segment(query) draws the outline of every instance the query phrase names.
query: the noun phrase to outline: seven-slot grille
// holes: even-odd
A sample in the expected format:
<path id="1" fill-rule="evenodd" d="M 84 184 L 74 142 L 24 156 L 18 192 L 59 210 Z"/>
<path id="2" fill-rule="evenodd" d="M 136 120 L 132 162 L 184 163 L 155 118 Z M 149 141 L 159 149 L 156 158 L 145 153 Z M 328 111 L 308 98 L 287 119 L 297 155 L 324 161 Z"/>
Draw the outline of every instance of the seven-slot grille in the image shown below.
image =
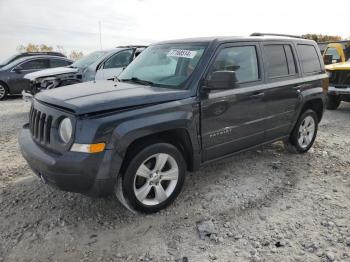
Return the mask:
<path id="1" fill-rule="evenodd" d="M 32 107 L 30 111 L 29 120 L 31 134 L 36 141 L 45 144 L 49 144 L 50 142 L 50 136 L 52 123 L 52 119 L 53 119 L 51 115 L 48 115 Z"/>

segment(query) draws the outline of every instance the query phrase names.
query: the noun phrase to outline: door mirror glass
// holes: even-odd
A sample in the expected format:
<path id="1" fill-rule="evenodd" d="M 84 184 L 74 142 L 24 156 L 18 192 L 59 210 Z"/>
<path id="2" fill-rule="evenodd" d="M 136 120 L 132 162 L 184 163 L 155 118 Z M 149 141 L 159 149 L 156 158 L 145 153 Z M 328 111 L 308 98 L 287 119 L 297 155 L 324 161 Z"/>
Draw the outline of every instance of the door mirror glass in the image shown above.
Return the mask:
<path id="1" fill-rule="evenodd" d="M 18 65 L 17 66 L 13 68 L 13 71 L 17 73 L 19 73 L 23 70 L 22 66 Z"/>
<path id="2" fill-rule="evenodd" d="M 206 82 L 205 89 L 214 90 L 222 90 L 231 89 L 239 87 L 237 76 L 235 71 L 216 71 L 211 74 L 209 79 L 206 80 Z"/>

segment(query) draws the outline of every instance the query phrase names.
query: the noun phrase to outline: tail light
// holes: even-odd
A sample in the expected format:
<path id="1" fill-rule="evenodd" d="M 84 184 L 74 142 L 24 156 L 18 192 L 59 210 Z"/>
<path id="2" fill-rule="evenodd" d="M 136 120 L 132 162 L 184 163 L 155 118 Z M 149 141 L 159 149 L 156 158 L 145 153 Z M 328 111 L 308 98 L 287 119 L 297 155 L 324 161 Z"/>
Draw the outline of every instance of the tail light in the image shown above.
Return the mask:
<path id="1" fill-rule="evenodd" d="M 329 78 L 326 78 L 322 80 L 322 86 L 323 92 L 326 96 L 327 95 L 329 86 Z"/>

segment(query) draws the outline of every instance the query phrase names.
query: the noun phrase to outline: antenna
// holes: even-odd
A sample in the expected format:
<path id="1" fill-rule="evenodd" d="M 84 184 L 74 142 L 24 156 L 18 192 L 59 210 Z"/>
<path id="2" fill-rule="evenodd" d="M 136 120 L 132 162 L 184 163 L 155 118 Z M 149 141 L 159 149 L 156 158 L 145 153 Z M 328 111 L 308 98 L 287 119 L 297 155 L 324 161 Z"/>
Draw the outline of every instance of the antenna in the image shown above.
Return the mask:
<path id="1" fill-rule="evenodd" d="M 99 21 L 99 29 L 100 43 L 100 48 L 102 51 L 102 39 L 101 26 L 101 21 Z"/>
<path id="2" fill-rule="evenodd" d="M 102 39 L 101 26 L 101 22 L 99 19 L 99 29 L 100 43 L 100 48 L 102 51 Z M 99 69 L 102 70 L 102 78 L 104 81 L 105 77 L 104 70 L 103 68 Z M 97 73 L 96 71 L 95 80 L 96 82 L 96 77 Z"/>

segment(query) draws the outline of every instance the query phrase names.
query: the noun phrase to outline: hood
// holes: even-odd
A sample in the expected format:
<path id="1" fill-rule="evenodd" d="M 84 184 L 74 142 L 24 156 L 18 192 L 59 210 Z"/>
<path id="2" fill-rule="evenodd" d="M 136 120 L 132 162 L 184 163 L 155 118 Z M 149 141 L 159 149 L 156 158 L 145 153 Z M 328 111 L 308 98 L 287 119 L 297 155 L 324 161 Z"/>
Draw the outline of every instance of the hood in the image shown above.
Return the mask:
<path id="1" fill-rule="evenodd" d="M 39 71 L 31 73 L 25 75 L 24 78 L 28 79 L 32 81 L 38 78 L 45 77 L 53 76 L 58 75 L 69 73 L 77 73 L 79 69 L 78 68 L 64 67 L 58 67 L 56 68 L 52 68 Z"/>
<path id="2" fill-rule="evenodd" d="M 346 61 L 346 62 L 337 63 L 328 65 L 325 66 L 326 70 L 331 70 L 329 71 L 338 70 L 350 70 L 350 61 Z"/>
<path id="3" fill-rule="evenodd" d="M 103 81 L 86 82 L 78 84 L 66 86 L 55 89 L 45 91 L 38 93 L 35 97 L 36 100 L 62 108 L 65 108 L 71 111 L 78 115 L 104 111 L 121 109 L 126 107 L 165 102 L 183 99 L 191 96 L 191 92 L 188 90 L 181 90 L 148 86 L 130 83 L 101 80 Z"/>

